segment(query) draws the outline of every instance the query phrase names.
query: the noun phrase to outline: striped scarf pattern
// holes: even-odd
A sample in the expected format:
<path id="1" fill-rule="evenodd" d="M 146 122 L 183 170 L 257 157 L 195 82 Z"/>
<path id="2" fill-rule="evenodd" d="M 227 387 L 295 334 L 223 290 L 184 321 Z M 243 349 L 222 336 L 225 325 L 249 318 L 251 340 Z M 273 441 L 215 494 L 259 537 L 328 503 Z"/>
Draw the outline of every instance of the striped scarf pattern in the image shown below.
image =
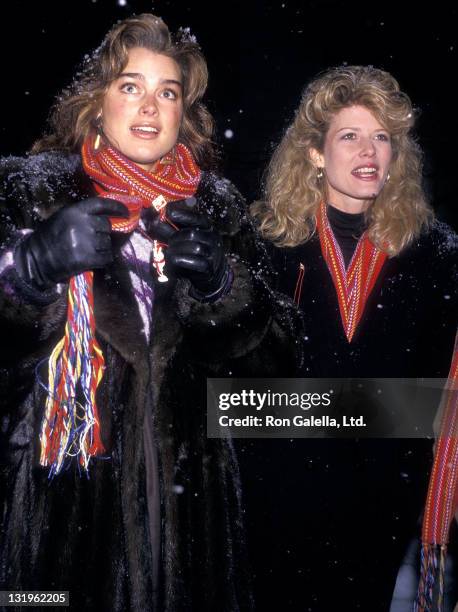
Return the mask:
<path id="1" fill-rule="evenodd" d="M 387 256 L 370 241 L 366 233 L 362 234 L 348 268 L 346 269 L 341 250 L 333 233 L 326 214 L 326 204 L 321 202 L 317 216 L 317 226 L 322 254 L 325 260 L 333 281 L 337 295 L 342 323 L 348 342 L 351 342 L 357 327 L 361 319 L 368 298 L 372 291 Z"/>
<path id="2" fill-rule="evenodd" d="M 48 364 L 48 380 L 46 404 L 40 432 L 40 465 L 49 467 L 49 478 L 57 475 L 72 457 L 77 457 L 79 465 L 87 474 L 91 457 L 101 455 L 104 451 L 100 430 L 100 423 L 96 400 L 97 389 L 103 376 L 104 366 L 103 354 L 96 338 L 93 291 L 93 271 L 87 271 L 73 277 L 69 280 L 67 318 L 64 335 L 52 352 Z M 113 199 L 124 203 L 130 212 L 128 219 L 118 218 L 110 219 L 113 231 L 130 233 L 138 226 L 142 209 L 153 206 L 164 217 L 166 204 L 192 196 L 196 192 L 200 179 L 200 171 L 188 149 L 179 142 L 171 153 L 157 162 L 154 173 L 148 172 L 138 166 L 112 147 L 106 145 L 99 150 L 94 150 L 94 136 L 89 136 L 84 142 L 82 148 L 82 161 L 85 172 L 92 180 L 99 197 Z M 160 244 L 155 244 L 156 260 L 154 264 L 161 280 L 167 279 L 162 273 L 163 255 Z"/>
<path id="3" fill-rule="evenodd" d="M 428 490 L 423 521 L 420 578 L 418 590 L 414 608 L 415 612 L 440 612 L 443 608 L 445 563 L 450 526 L 458 507 L 458 333 L 457 333 L 450 370 L 442 399 L 442 418 Z M 317 225 L 322 253 L 332 277 L 339 303 L 339 308 L 343 325 L 348 341 L 351 342 L 356 328 L 361 318 L 368 297 L 373 289 L 386 257 L 369 239 L 365 234 L 361 237 L 349 266 L 346 271 L 341 251 L 328 222 L 326 211 L 326 204 L 321 203 L 317 217 Z"/>
<path id="4" fill-rule="evenodd" d="M 421 572 L 417 596 L 414 611 L 421 612 L 441 611 L 443 607 L 445 563 L 450 526 L 458 506 L 458 333 L 457 333 L 451 367 L 442 399 L 442 416 L 439 436 L 437 440 L 433 466 L 429 483 L 422 529 Z"/>

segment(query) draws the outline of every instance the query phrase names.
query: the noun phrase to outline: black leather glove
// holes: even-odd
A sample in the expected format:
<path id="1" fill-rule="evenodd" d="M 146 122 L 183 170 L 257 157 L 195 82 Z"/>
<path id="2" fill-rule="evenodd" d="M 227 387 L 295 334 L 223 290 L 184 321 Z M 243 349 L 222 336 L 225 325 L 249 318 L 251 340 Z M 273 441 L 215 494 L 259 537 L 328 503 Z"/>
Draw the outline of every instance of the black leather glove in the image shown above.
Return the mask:
<path id="1" fill-rule="evenodd" d="M 108 217 L 128 217 L 129 213 L 124 205 L 116 201 L 94 197 L 62 208 L 39 226 L 35 231 L 24 239 L 17 247 L 15 253 L 16 270 L 23 280 L 41 290 L 49 289 L 56 283 L 64 281 L 81 272 L 103 267 L 113 261 L 111 238 L 111 224 Z"/>
<path id="2" fill-rule="evenodd" d="M 172 267 L 175 274 L 179 277 L 188 278 L 192 283 L 191 296 L 204 301 L 209 298 L 217 299 L 224 290 L 230 283 L 230 269 L 225 256 L 222 239 L 218 233 L 212 229 L 209 219 L 189 206 L 184 200 L 167 204 L 166 215 L 168 221 L 161 221 L 158 214 L 148 211 L 147 228 L 150 236 L 169 245 L 165 252 L 166 266 Z"/>

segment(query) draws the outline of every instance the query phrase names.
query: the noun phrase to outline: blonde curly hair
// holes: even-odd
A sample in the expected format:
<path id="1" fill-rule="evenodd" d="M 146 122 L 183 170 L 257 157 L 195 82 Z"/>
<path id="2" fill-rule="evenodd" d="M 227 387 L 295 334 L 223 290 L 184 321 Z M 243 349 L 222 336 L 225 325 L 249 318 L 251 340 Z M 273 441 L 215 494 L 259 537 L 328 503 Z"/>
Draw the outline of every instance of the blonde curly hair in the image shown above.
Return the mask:
<path id="1" fill-rule="evenodd" d="M 326 200 L 326 186 L 311 158 L 311 149 L 322 152 L 331 120 L 335 114 L 344 108 L 357 105 L 367 108 L 391 136 L 392 150 L 392 161 L 389 169 L 390 179 L 366 212 L 369 236 L 374 243 L 391 256 L 396 255 L 412 242 L 433 219 L 433 212 L 428 204 L 421 184 L 422 152 L 411 133 L 415 119 L 411 101 L 391 74 L 371 66 L 343 66 L 327 70 L 312 81 L 305 90 L 294 119 L 274 153 L 267 170 L 264 200 L 252 204 L 251 212 L 258 220 L 262 235 L 280 246 L 293 247 L 311 238 L 316 228 L 316 212 L 321 201 Z"/>

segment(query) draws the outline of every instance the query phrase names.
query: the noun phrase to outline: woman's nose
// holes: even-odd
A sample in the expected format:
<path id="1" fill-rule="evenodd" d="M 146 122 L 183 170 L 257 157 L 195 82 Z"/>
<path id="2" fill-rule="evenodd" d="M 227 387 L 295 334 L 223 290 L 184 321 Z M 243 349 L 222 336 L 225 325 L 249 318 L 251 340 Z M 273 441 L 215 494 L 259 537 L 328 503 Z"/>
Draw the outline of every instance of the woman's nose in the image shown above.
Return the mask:
<path id="1" fill-rule="evenodd" d="M 362 140 L 361 145 L 360 155 L 366 156 L 370 156 L 371 157 L 375 155 L 376 151 L 376 149 L 374 143 L 371 138 L 367 138 Z"/>
<path id="2" fill-rule="evenodd" d="M 155 100 L 154 96 L 148 96 L 143 102 L 140 108 L 140 110 L 141 114 L 146 115 L 156 115 L 158 111 L 157 104 L 156 100 Z"/>

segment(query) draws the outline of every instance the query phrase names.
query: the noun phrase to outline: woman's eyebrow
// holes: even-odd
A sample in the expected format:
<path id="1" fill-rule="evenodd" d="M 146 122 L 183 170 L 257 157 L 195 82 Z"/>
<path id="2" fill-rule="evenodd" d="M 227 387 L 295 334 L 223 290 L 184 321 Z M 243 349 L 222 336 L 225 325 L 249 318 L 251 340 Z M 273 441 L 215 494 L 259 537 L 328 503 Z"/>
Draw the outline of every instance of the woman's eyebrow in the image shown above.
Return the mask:
<path id="1" fill-rule="evenodd" d="M 355 131 L 361 131 L 361 128 L 357 127 L 356 127 L 346 126 L 348 127 L 343 127 L 338 129 L 336 133 L 337 133 L 343 130 L 348 129 Z M 381 131 L 385 132 L 389 131 L 387 129 L 380 127 L 382 128 L 377 128 L 374 130 L 372 131 L 376 132 Z"/>
<path id="2" fill-rule="evenodd" d="M 360 131 L 360 128 L 356 127 L 347 126 L 338 129 L 337 132 L 339 132 L 346 129 L 350 129 L 356 131 Z"/>
<path id="3" fill-rule="evenodd" d="M 124 72 L 120 74 L 118 78 L 125 77 L 131 78 L 135 78 L 140 80 L 145 81 L 145 76 L 141 73 L 128 72 Z M 160 83 L 163 84 L 174 84 L 182 88 L 182 83 L 179 81 L 175 79 L 160 79 Z"/>
<path id="4" fill-rule="evenodd" d="M 141 73 L 136 73 L 124 72 L 120 74 L 118 78 L 124 77 L 135 78 L 142 80 L 145 80 L 144 75 Z"/>
<path id="5" fill-rule="evenodd" d="M 182 82 L 175 79 L 162 79 L 160 80 L 161 84 L 174 84 L 182 88 Z"/>

